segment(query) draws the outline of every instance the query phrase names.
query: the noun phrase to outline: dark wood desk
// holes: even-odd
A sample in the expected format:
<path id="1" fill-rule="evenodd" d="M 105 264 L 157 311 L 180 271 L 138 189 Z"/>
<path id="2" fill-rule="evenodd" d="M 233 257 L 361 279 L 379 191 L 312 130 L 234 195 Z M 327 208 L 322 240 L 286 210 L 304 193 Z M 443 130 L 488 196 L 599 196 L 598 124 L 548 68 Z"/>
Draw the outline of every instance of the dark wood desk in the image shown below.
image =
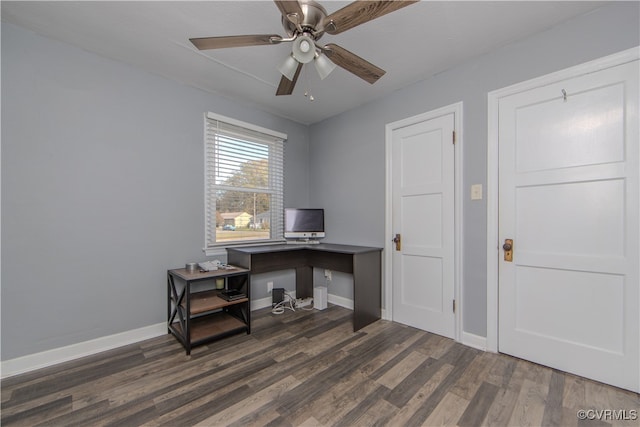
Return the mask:
<path id="1" fill-rule="evenodd" d="M 313 267 L 338 271 L 352 274 L 354 285 L 354 313 L 353 318 L 354 332 L 381 318 L 381 248 L 333 244 L 325 243 L 321 244 L 307 245 L 285 244 L 228 248 L 228 263 L 250 269 L 252 274 L 270 272 L 288 269 L 296 269 L 296 298 L 313 297 Z"/>

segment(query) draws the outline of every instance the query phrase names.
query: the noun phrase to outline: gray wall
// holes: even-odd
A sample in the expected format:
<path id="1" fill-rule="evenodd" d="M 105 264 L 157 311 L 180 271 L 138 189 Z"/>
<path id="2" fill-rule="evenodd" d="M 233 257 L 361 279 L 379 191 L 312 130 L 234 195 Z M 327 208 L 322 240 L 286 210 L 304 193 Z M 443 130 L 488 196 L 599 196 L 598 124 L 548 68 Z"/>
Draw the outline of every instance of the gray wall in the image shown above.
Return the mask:
<path id="1" fill-rule="evenodd" d="M 2 331 L 2 361 L 162 322 L 166 316 L 166 268 L 182 267 L 186 261 L 204 261 L 203 142 L 203 112 L 210 111 L 289 134 L 285 154 L 285 204 L 308 205 L 308 127 L 286 120 L 224 98 L 217 97 L 46 38 L 7 23 L 2 23 Z"/>
<path id="2" fill-rule="evenodd" d="M 487 92 L 517 82 L 638 45 L 638 3 L 615 4 L 475 60 L 359 108 L 307 128 L 237 102 L 197 91 L 133 68 L 39 36 L 9 24 L 2 23 L 2 354 L 2 361 L 162 322 L 166 315 L 165 270 L 188 262 L 203 260 L 203 112 L 211 111 L 289 134 L 285 155 L 285 206 L 314 206 L 326 208 L 327 241 L 382 246 L 388 236 L 384 236 L 384 124 L 460 101 L 464 101 L 464 192 L 474 183 L 486 183 Z M 464 330 L 482 336 L 486 335 L 486 203 L 464 203 Z M 348 275 L 335 274 L 329 291 L 344 297 L 352 297 Z M 268 280 L 282 281 L 290 288 L 291 272 L 256 278 L 255 297 L 260 298 Z M 314 276 L 323 283 L 321 271 Z"/>
<path id="3" fill-rule="evenodd" d="M 613 4 L 529 38 L 512 44 L 460 66 L 396 92 L 390 96 L 311 126 L 311 204 L 326 207 L 327 241 L 382 246 L 392 236 L 385 236 L 385 128 L 386 124 L 458 102 L 463 101 L 464 156 L 463 161 L 463 280 L 462 284 L 464 331 L 486 337 L 486 235 L 487 211 L 486 200 L 470 202 L 468 197 L 471 184 L 482 183 L 486 190 L 487 126 L 487 92 L 639 45 L 639 2 Z M 349 285 L 346 280 L 334 279 L 329 293 L 340 294 L 348 292 Z"/>

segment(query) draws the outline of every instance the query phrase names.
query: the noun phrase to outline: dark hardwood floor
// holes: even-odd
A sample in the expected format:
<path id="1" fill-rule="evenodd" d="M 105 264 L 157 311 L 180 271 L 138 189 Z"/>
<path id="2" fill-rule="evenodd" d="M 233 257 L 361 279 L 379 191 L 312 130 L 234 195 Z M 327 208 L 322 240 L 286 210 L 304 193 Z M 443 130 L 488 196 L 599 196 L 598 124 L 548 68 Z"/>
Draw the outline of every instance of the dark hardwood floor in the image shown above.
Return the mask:
<path id="1" fill-rule="evenodd" d="M 634 414 L 640 415 L 640 395 L 504 355 L 481 352 L 442 337 L 389 321 L 379 321 L 356 333 L 352 332 L 351 311 L 335 306 L 323 311 L 288 311 L 282 315 L 272 315 L 268 309 L 253 312 L 252 333 L 234 336 L 193 350 L 190 357 L 170 334 L 55 366 L 2 380 L 1 425 L 91 426 L 108 425 L 126 426 L 265 425 L 401 426 L 431 425 L 488 426 L 603 426 L 610 425 L 639 426 Z M 579 420 L 579 410 L 586 410 L 589 417 L 596 420 Z M 605 410 L 617 411 L 608 414 L 595 412 Z"/>

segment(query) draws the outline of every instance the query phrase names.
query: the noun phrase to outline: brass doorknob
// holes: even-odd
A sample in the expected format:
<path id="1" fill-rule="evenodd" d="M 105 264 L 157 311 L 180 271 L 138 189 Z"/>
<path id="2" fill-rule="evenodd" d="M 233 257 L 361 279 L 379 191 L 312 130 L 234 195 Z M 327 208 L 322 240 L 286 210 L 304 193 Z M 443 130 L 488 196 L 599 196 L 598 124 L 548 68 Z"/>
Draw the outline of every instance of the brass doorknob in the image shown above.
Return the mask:
<path id="1" fill-rule="evenodd" d="M 396 251 L 400 251 L 401 249 L 401 234 L 396 234 L 394 238 L 392 240 L 393 243 L 395 243 Z"/>

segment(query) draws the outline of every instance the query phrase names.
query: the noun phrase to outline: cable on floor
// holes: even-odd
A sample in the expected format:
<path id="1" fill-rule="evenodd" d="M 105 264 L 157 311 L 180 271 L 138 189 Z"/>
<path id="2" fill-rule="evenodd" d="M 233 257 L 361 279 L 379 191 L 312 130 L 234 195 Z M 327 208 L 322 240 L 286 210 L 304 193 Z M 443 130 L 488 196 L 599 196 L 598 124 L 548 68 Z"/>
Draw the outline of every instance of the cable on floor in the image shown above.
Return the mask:
<path id="1" fill-rule="evenodd" d="M 286 309 L 291 309 L 290 310 L 295 312 L 294 302 L 295 300 L 291 295 L 290 293 L 286 292 L 285 291 L 285 296 L 284 300 L 276 304 L 272 309 L 272 313 L 275 314 L 282 314 L 284 313 Z M 286 305 L 288 302 L 289 306 L 287 307 Z"/>

